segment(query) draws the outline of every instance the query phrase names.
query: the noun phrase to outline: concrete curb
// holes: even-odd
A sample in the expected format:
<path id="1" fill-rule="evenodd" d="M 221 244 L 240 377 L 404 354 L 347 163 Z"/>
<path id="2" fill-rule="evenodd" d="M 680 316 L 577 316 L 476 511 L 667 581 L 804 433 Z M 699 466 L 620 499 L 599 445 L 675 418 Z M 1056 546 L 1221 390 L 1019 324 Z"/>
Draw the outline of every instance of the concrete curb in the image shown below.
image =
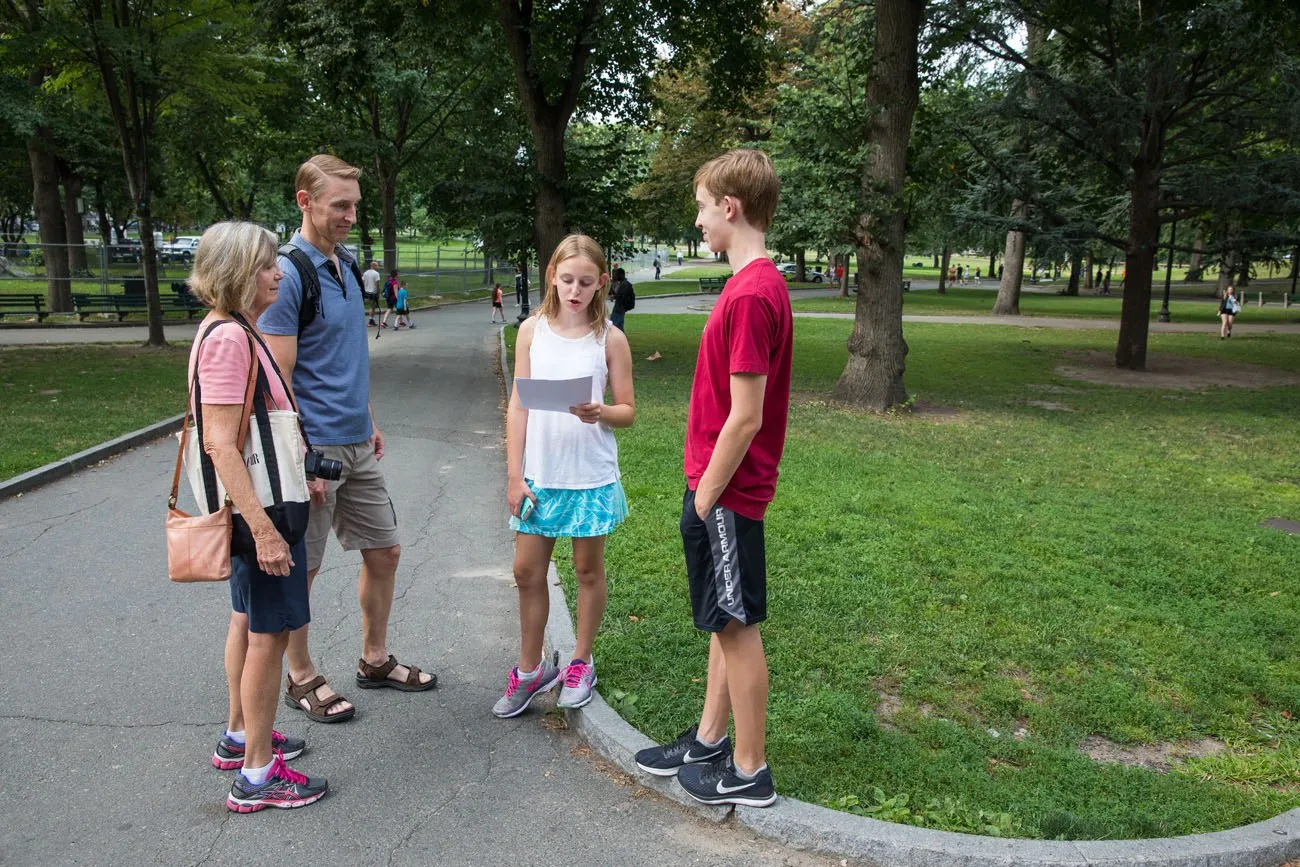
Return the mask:
<path id="1" fill-rule="evenodd" d="M 1300 856 L 1300 808 L 1274 818 L 1232 830 L 1180 837 L 1131 841 L 1045 841 L 998 838 L 926 829 L 853 815 L 781 796 L 770 808 L 736 807 L 735 819 L 756 833 L 797 849 L 859 859 L 868 864 L 895 867 L 1165 867 L 1273 867 Z M 584 709 L 566 712 L 569 724 L 591 747 L 646 788 L 686 806 L 693 813 L 716 823 L 726 819 L 732 808 L 708 807 L 692 800 L 672 778 L 656 778 L 639 771 L 633 759 L 636 751 L 655 743 L 628 724 L 597 694 Z M 549 570 L 550 612 L 546 632 L 547 646 L 559 650 L 574 647 L 575 640 L 562 585 L 552 562 Z"/>
<path id="2" fill-rule="evenodd" d="M 152 425 L 110 440 L 0 483 L 0 500 L 31 490 L 140 445 L 177 431 L 184 417 L 181 413 Z"/>
<path id="3" fill-rule="evenodd" d="M 926 829 L 853 815 L 781 796 L 771 808 L 735 808 L 736 820 L 757 833 L 797 849 L 860 859 L 868 864 L 895 867 L 1161 867 L 1273 867 L 1300 857 L 1300 808 L 1271 819 L 1226 831 L 1178 837 L 1130 841 L 1045 841 L 997 838 Z M 637 769 L 633 755 L 654 742 L 624 721 L 597 693 L 584 709 L 565 712 L 569 725 L 597 752 L 644 787 L 683 805 L 697 816 L 720 823 L 732 813 L 731 808 L 705 806 L 691 799 L 672 778 L 656 778 Z M 545 637 L 547 648 L 564 652 L 576 643 L 563 588 L 552 561 L 548 571 L 550 608 Z M 508 397 L 512 375 L 508 366 L 503 326 L 500 332 L 500 359 Z"/>

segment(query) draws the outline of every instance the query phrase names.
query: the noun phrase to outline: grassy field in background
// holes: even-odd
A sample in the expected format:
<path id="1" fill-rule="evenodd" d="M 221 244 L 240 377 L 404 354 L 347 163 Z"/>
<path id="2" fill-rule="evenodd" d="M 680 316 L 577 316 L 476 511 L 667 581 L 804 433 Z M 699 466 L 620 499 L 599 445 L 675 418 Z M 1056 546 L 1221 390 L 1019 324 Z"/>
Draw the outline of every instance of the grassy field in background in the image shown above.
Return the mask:
<path id="1" fill-rule="evenodd" d="M 1021 293 L 1020 304 L 1021 315 L 1089 319 L 1120 319 L 1123 296 L 1061 296 L 1053 294 Z M 954 288 L 941 295 L 932 290 L 904 293 L 904 313 L 923 315 L 986 315 L 991 313 L 996 297 L 995 289 L 972 289 Z M 1284 308 L 1277 297 L 1261 308 L 1248 298 L 1248 303 L 1237 318 L 1237 322 L 1300 322 L 1300 305 Z M 1217 305 L 1213 301 L 1175 300 L 1170 303 L 1171 320 L 1175 322 L 1218 322 Z M 821 312 L 854 313 L 857 298 L 822 297 L 792 300 L 792 307 L 798 312 Z M 1152 318 L 1160 311 L 1161 301 L 1156 297 L 1151 304 Z"/>
<path id="2" fill-rule="evenodd" d="M 184 410 L 186 368 L 189 344 L 159 349 L 114 345 L 0 348 L 0 481 L 110 439 L 154 423 Z"/>
<path id="3" fill-rule="evenodd" d="M 1294 438 L 1300 388 L 1209 388 L 1172 392 L 1107 387 L 1064 379 L 1054 369 L 1076 351 L 1114 349 L 1109 334 L 909 323 L 907 384 L 914 397 L 956 410 L 954 416 L 864 415 L 825 402 L 846 360 L 847 322 L 798 319 L 790 429 L 777 498 L 767 518 L 770 619 L 763 628 L 772 674 L 768 753 L 780 792 L 809 801 L 929 827 L 1049 838 L 1159 837 L 1229 828 L 1300 806 L 1300 728 L 1290 717 L 1300 709 L 1300 553 L 1296 538 L 1258 526 L 1268 516 L 1300 517 Z M 596 648 L 602 692 L 632 723 L 655 739 L 669 739 L 699 717 L 708 640 L 692 628 L 677 526 L 681 499 L 681 451 L 689 384 L 703 318 L 637 316 L 628 331 L 635 361 L 638 422 L 618 437 L 631 516 L 608 542 L 609 607 Z M 1296 336 L 1243 336 L 1225 344 L 1197 335 L 1153 334 L 1150 351 L 1255 363 L 1300 371 Z M 1089 735 L 1126 747 L 1221 743 L 1222 753 L 1174 763 L 1168 773 L 1095 761 L 1078 750 Z M 572 605 L 576 598 L 566 548 L 556 549 Z"/>

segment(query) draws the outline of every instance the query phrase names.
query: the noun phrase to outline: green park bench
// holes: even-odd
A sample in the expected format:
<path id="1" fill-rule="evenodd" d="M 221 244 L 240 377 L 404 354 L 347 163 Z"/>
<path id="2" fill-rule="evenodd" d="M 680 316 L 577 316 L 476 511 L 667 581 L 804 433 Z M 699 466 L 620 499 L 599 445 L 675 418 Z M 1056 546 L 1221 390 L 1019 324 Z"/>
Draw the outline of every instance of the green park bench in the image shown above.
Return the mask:
<path id="1" fill-rule="evenodd" d="M 109 295 L 85 293 L 73 293 L 73 304 L 79 320 L 84 321 L 87 315 L 94 313 L 112 314 L 117 316 L 118 321 L 123 321 L 128 314 L 147 312 L 147 298 L 142 294 Z M 192 318 L 195 313 L 207 311 L 205 307 L 193 297 L 183 283 L 172 283 L 172 296 L 160 296 L 161 309 L 163 313 L 184 312 L 187 320 Z M 178 286 L 185 287 L 183 291 L 177 290 Z"/>
<path id="2" fill-rule="evenodd" d="M 849 294 L 856 294 L 858 287 L 858 275 L 854 274 L 849 277 L 847 287 Z M 911 280 L 903 280 L 901 282 L 902 292 L 910 292 Z"/>
<path id="3" fill-rule="evenodd" d="M 9 295 L 0 295 L 0 320 L 8 314 L 28 316 L 35 315 L 38 321 L 42 321 L 50 313 L 44 309 L 45 299 L 41 294 L 19 294 Z"/>
<path id="4" fill-rule="evenodd" d="M 698 278 L 700 293 L 721 293 L 728 278 L 724 277 L 704 277 Z"/>

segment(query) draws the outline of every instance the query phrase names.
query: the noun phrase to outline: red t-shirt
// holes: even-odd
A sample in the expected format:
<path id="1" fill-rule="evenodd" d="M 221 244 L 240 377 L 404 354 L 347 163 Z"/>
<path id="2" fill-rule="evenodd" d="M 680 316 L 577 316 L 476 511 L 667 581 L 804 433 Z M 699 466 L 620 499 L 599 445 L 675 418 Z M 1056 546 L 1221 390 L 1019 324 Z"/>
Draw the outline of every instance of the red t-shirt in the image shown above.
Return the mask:
<path id="1" fill-rule="evenodd" d="M 768 258 L 754 260 L 729 279 L 705 325 L 701 339 L 691 393 L 684 453 L 684 468 L 690 490 L 695 490 L 710 460 L 719 435 L 731 409 L 730 376 L 739 372 L 767 375 L 762 424 L 718 503 L 744 517 L 761 521 L 774 495 L 787 427 L 793 343 L 793 318 L 785 280 Z"/>

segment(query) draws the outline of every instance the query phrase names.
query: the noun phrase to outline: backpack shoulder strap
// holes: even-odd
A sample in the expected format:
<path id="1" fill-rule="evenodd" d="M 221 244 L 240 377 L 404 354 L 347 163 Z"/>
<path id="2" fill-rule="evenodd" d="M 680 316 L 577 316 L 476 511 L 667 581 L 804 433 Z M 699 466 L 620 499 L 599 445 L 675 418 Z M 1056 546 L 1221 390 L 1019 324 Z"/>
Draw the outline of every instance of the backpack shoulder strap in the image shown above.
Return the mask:
<path id="1" fill-rule="evenodd" d="M 298 273 L 301 290 L 299 314 L 299 335 L 313 321 L 320 311 L 321 301 L 321 291 L 319 279 L 315 268 L 307 254 L 293 243 L 286 243 L 279 248 L 278 253 L 291 261 Z"/>

